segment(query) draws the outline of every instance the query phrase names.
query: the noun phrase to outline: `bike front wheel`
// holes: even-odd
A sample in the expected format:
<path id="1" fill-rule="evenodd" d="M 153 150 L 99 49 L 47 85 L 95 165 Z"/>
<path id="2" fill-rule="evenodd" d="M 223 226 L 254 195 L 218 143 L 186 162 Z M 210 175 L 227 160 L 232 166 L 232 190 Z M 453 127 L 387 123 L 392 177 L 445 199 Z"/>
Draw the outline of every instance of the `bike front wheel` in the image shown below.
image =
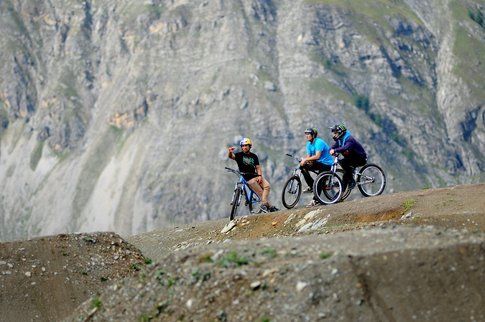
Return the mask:
<path id="1" fill-rule="evenodd" d="M 340 201 L 344 201 L 350 194 L 351 193 L 351 189 L 349 189 L 349 185 L 348 184 L 346 188 L 342 193 L 342 197 L 341 195 Z M 344 170 L 342 169 L 337 169 L 336 171 L 340 176 L 342 178 L 344 174 Z"/>
<path id="2" fill-rule="evenodd" d="M 339 201 L 342 195 L 342 188 L 343 184 L 340 178 L 336 173 L 330 172 L 321 172 L 315 180 L 313 186 L 314 195 L 320 203 L 327 204 L 333 204 Z"/>
<path id="3" fill-rule="evenodd" d="M 230 220 L 233 220 L 237 214 L 237 213 L 239 206 L 241 197 L 241 193 L 242 193 L 241 189 L 236 189 L 234 192 L 233 198 L 231 203 L 232 207 L 231 206 Z"/>
<path id="4" fill-rule="evenodd" d="M 284 206 L 288 209 L 294 208 L 299 201 L 301 195 L 302 189 L 302 185 L 300 177 L 295 175 L 288 179 L 284 186 L 282 193 L 282 202 Z"/>
<path id="5" fill-rule="evenodd" d="M 360 169 L 358 176 L 358 180 L 357 184 L 358 188 L 362 194 L 367 197 L 380 195 L 384 191 L 386 184 L 386 177 L 383 171 L 380 167 L 375 164 L 367 164 Z"/>

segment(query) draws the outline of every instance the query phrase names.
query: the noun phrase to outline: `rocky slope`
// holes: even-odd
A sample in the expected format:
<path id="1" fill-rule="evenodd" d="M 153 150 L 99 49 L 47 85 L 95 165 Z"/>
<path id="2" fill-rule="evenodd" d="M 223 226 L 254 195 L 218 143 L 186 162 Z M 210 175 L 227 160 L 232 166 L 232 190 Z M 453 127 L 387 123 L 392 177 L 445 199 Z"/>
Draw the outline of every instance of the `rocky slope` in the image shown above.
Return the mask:
<path id="1" fill-rule="evenodd" d="M 233 178 L 221 170 L 230 163 L 225 160 L 225 147 L 244 135 L 252 137 L 274 191 L 279 192 L 290 166 L 284 158 L 284 152 L 303 153 L 302 129 L 311 125 L 319 128 L 323 139 L 330 139 L 324 128 L 342 120 L 364 144 L 374 162 L 380 163 L 388 172 L 390 191 L 483 180 L 483 152 L 485 148 L 483 68 L 484 47 L 483 2 L 467 0 L 343 1 L 324 0 L 158 1 L 33 1 L 5 0 L 0 2 L 0 192 L 0 241 L 67 231 L 115 230 L 129 235 L 165 225 L 225 216 L 229 197 Z"/>
<path id="2" fill-rule="evenodd" d="M 0 321 L 57 321 L 70 315 L 77 306 L 93 297 L 93 303 L 96 303 L 96 295 L 115 281 L 131 276 L 138 270 L 145 266 L 145 259 L 139 250 L 127 243 L 119 236 L 113 233 L 98 233 L 94 234 L 61 235 L 24 241 L 0 243 L 0 312 Z"/>
<path id="3" fill-rule="evenodd" d="M 341 233 L 337 235 L 248 242 L 234 242 L 181 251 L 164 259 L 160 265 L 154 267 L 145 275 L 116 284 L 100 296 L 104 307 L 92 316 L 93 321 L 131 321 L 135 320 L 182 321 L 320 321 L 327 319 L 334 321 L 438 321 L 467 319 L 478 321 L 485 319 L 485 310 L 482 304 L 485 256 L 483 235 L 472 237 L 432 229 L 418 230 L 399 228 L 388 228 Z M 93 306 L 87 302 L 71 321 L 83 321 Z"/>
<path id="4" fill-rule="evenodd" d="M 221 230 L 223 222 L 219 221 L 156 231 L 131 237 L 130 241 L 157 263 L 135 277 L 117 281 L 97 298 L 103 305 L 96 309 L 89 300 L 84 304 L 67 320 L 83 321 L 87 318 L 96 321 L 118 321 L 122 320 L 159 321 L 248 321 L 406 321 L 483 320 L 485 316 L 483 304 L 485 273 L 485 215 L 482 203 L 475 198 L 484 191 L 485 185 L 403 193 L 324 207 L 239 218 L 236 227 L 224 234 Z"/>
<path id="5" fill-rule="evenodd" d="M 138 321 L 207 320 L 226 321 L 241 320 L 264 321 L 324 320 L 363 321 L 387 320 L 404 321 L 483 320 L 485 316 L 483 304 L 485 275 L 485 212 L 479 196 L 484 195 L 484 184 L 401 193 L 346 202 L 334 205 L 237 218 L 236 226 L 229 230 L 222 228 L 228 223 L 227 219 L 162 229 L 128 237 L 130 245 L 113 233 L 99 234 L 62 235 L 25 241 L 0 243 L 0 321 L 26 320 L 47 321 L 66 319 L 72 321 Z"/>

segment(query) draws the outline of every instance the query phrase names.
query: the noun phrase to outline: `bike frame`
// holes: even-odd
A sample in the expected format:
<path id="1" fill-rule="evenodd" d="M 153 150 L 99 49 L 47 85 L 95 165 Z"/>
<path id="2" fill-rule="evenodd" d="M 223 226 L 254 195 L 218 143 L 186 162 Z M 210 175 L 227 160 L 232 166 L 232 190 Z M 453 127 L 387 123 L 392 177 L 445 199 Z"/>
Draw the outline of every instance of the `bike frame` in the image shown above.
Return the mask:
<path id="1" fill-rule="evenodd" d="M 297 176 L 301 179 L 299 180 L 302 181 L 302 171 L 300 168 L 300 166 L 301 158 L 299 158 L 287 153 L 286 155 L 292 158 L 297 161 L 297 166 L 293 169 L 291 177 L 296 176 Z M 333 161 L 336 162 L 337 162 L 337 164 L 332 165 L 332 171 L 336 171 L 336 168 L 338 161 Z M 309 171 L 315 173 L 318 175 L 318 172 L 313 171 Z M 290 186 L 290 190 L 293 188 L 291 184 Z"/>
<path id="2" fill-rule="evenodd" d="M 239 200 L 236 201 L 238 206 L 241 204 L 241 195 L 244 195 L 245 201 L 245 206 L 248 206 L 256 203 L 261 202 L 261 200 L 259 196 L 250 188 L 247 182 L 244 178 L 242 173 L 236 170 L 229 168 L 225 167 L 226 170 L 233 173 L 238 176 L 239 180 L 235 183 L 233 195 L 231 200 L 233 200 L 235 195 L 236 191 L 240 189 L 242 193 L 239 196 Z"/>
<path id="3" fill-rule="evenodd" d="M 245 198 L 246 206 L 252 203 L 252 204 L 257 203 L 261 201 L 260 197 L 251 189 L 244 178 L 244 177 L 240 176 L 239 180 L 240 181 L 235 184 L 234 193 L 239 188 L 242 190 Z M 238 200 L 239 205 L 241 200 Z"/>

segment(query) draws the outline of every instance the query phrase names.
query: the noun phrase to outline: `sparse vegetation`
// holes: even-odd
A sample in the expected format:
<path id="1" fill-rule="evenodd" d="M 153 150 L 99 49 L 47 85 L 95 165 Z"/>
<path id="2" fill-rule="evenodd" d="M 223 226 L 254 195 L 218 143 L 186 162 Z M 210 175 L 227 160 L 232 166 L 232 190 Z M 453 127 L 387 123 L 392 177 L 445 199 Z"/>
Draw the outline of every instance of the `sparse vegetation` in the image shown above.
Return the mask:
<path id="1" fill-rule="evenodd" d="M 44 141 L 38 141 L 34 149 L 31 154 L 30 161 L 30 167 L 32 171 L 35 171 L 40 160 L 41 159 L 44 145 Z"/>
<path id="2" fill-rule="evenodd" d="M 368 0 L 306 0 L 304 1 L 310 4 L 327 4 L 342 7 L 353 11 L 354 14 L 362 15 L 374 21 L 381 26 L 387 26 L 389 22 L 384 18 L 391 15 L 405 17 L 411 21 L 422 25 L 422 23 L 418 16 L 402 1 L 388 0 L 366 1 Z"/>
<path id="3" fill-rule="evenodd" d="M 139 318 L 139 321 L 142 322 L 147 322 L 152 320 L 152 316 L 151 318 L 150 316 L 146 314 L 142 314 Z"/>
<path id="4" fill-rule="evenodd" d="M 84 240 L 85 242 L 90 244 L 94 244 L 96 243 L 96 239 L 90 236 L 84 236 L 83 238 L 83 242 Z"/>
<path id="5" fill-rule="evenodd" d="M 157 270 L 155 274 L 157 281 L 158 279 L 159 284 L 163 286 L 167 286 L 169 288 L 176 284 L 176 278 L 174 278 L 162 270 Z"/>
<path id="6" fill-rule="evenodd" d="M 204 254 L 202 254 L 199 258 L 199 263 L 211 263 L 213 262 L 212 255 L 214 254 L 208 253 Z"/>
<path id="7" fill-rule="evenodd" d="M 407 199 L 402 203 L 403 211 L 404 213 L 409 211 L 415 205 L 416 201 L 413 199 Z"/>
<path id="8" fill-rule="evenodd" d="M 136 263 L 132 263 L 130 266 L 132 270 L 136 271 L 140 271 L 140 266 Z"/>
<path id="9" fill-rule="evenodd" d="M 334 254 L 331 252 L 321 252 L 319 256 L 320 258 L 320 259 L 324 260 L 329 258 Z"/>
<path id="10" fill-rule="evenodd" d="M 250 262 L 249 261 L 246 257 L 241 256 L 235 251 L 230 251 L 222 258 L 218 261 L 218 264 L 223 267 L 227 268 L 233 266 L 239 266 L 246 265 Z"/>
<path id="11" fill-rule="evenodd" d="M 91 308 L 94 309 L 94 308 L 98 309 L 102 307 L 102 302 L 100 298 L 98 297 L 100 296 L 96 296 L 92 298 L 91 303 Z"/>
<path id="12" fill-rule="evenodd" d="M 310 80 L 309 83 L 309 87 L 312 91 L 325 94 L 326 95 L 330 95 L 336 99 L 341 100 L 349 104 L 352 104 L 352 100 L 351 96 L 346 92 L 325 78 L 325 77 L 321 76 Z"/>
<path id="13" fill-rule="evenodd" d="M 197 283 L 199 281 L 205 282 L 205 281 L 209 280 L 212 274 L 210 273 L 212 272 L 204 272 L 200 271 L 197 267 L 197 269 L 194 269 L 191 274 L 193 283 Z"/>
<path id="14" fill-rule="evenodd" d="M 454 29 L 455 33 L 455 42 L 453 46 L 453 52 L 457 58 L 457 62 L 453 67 L 455 74 L 460 77 L 469 87 L 474 97 L 481 101 L 485 100 L 485 93 L 483 90 L 483 85 L 485 82 L 485 73 L 477 73 L 477 68 L 483 64 L 483 57 L 485 57 L 485 45 L 475 33 L 470 32 L 470 28 L 463 22 L 468 21 L 468 25 L 472 23 L 469 19 L 480 25 L 480 18 L 483 22 L 483 13 L 478 9 L 467 8 L 462 2 L 454 0 L 449 4 L 452 11 L 456 25 Z"/>
<path id="15" fill-rule="evenodd" d="M 470 8 L 468 10 L 468 16 L 474 21 L 481 27 L 485 29 L 485 23 L 484 16 L 481 10 L 478 8 L 474 9 Z"/>
<path id="16" fill-rule="evenodd" d="M 261 252 L 261 254 L 267 257 L 271 258 L 275 258 L 277 256 L 277 252 L 274 248 L 268 247 L 266 248 L 264 248 Z"/>
<path id="17" fill-rule="evenodd" d="M 354 103 L 356 107 L 360 109 L 366 111 L 364 112 L 368 113 L 370 109 L 370 101 L 368 97 L 368 96 L 357 94 L 358 95 L 354 95 Z"/>
<path id="18" fill-rule="evenodd" d="M 153 264 L 153 260 L 151 258 L 147 258 L 147 256 L 144 260 L 144 262 L 146 265 L 150 265 Z"/>

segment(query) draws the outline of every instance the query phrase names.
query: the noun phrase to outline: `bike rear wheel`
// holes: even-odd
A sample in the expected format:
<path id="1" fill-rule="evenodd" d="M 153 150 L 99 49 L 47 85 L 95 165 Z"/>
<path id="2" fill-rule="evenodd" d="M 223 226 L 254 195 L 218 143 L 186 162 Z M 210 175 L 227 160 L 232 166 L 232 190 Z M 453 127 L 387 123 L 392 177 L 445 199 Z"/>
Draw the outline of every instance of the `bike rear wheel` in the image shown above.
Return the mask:
<path id="1" fill-rule="evenodd" d="M 367 164 L 361 168 L 359 172 L 357 185 L 359 190 L 365 197 L 381 195 L 384 190 L 386 185 L 386 177 L 382 169 L 378 165 L 374 164 Z"/>
<path id="2" fill-rule="evenodd" d="M 288 209 L 294 208 L 299 201 L 301 194 L 302 190 L 302 186 L 300 177 L 295 175 L 289 178 L 285 184 L 282 193 L 282 202 L 284 206 Z"/>
<path id="3" fill-rule="evenodd" d="M 327 204 L 333 204 L 339 201 L 342 195 L 342 182 L 339 176 L 332 172 L 329 171 L 320 173 L 314 182 L 313 187 L 314 195 L 320 203 Z"/>
<path id="4" fill-rule="evenodd" d="M 239 188 L 234 191 L 233 198 L 231 203 L 232 207 L 231 206 L 230 220 L 233 220 L 237 214 L 238 209 L 239 207 L 241 196 L 242 191 Z"/>

